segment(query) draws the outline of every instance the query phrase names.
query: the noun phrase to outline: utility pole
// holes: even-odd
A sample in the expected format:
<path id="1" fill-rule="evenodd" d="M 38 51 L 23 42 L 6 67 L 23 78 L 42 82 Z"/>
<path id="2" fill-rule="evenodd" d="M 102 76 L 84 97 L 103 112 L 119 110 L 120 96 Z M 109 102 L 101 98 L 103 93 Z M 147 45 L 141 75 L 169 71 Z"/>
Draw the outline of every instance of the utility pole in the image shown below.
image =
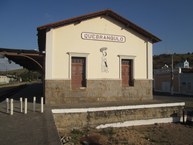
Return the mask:
<path id="1" fill-rule="evenodd" d="M 174 74 L 173 63 L 173 53 L 171 56 L 171 77 L 170 90 L 170 94 L 173 95 L 173 89 L 174 85 L 173 87 Z"/>

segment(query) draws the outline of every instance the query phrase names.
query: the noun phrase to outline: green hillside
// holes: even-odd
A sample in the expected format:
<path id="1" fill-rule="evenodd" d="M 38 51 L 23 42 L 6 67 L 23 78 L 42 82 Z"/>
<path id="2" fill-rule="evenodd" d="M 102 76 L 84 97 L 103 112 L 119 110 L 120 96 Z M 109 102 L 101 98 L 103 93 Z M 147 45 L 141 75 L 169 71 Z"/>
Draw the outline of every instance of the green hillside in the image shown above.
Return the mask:
<path id="1" fill-rule="evenodd" d="M 172 58 L 171 54 L 162 54 L 158 55 L 154 55 L 153 58 L 153 65 L 154 69 L 158 69 L 165 65 L 166 64 L 170 67 L 172 62 Z M 186 60 L 188 61 L 191 67 L 193 67 L 193 53 L 189 53 L 185 54 L 173 54 L 173 60 L 174 66 L 179 63 L 181 63 L 185 61 Z"/>
<path id="2" fill-rule="evenodd" d="M 0 71 L 0 74 L 4 74 L 15 75 L 20 75 L 20 74 L 28 72 L 28 70 L 26 69 L 18 69 L 14 70 L 10 70 L 4 71 Z"/>
<path id="3" fill-rule="evenodd" d="M 11 75 L 15 77 L 17 79 L 22 78 L 23 81 L 31 81 L 36 80 L 40 78 L 41 78 L 41 74 L 38 72 L 30 71 L 26 69 L 18 69 L 16 70 L 2 71 L 0 71 L 0 75 Z"/>

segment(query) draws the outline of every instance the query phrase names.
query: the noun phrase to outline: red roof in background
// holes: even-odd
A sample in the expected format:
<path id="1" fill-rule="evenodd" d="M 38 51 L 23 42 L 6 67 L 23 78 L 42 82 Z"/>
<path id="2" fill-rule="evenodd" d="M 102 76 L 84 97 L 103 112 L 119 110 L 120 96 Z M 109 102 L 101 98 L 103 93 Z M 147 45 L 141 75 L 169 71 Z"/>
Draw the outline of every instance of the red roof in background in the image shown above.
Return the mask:
<path id="1" fill-rule="evenodd" d="M 40 33 L 46 33 L 46 31 L 52 28 L 55 28 L 70 24 L 74 23 L 78 23 L 85 20 L 97 17 L 102 16 L 104 15 L 112 18 L 123 24 L 127 27 L 130 28 L 149 39 L 154 43 L 161 41 L 160 39 L 147 31 L 140 27 L 128 20 L 119 15 L 111 10 L 107 9 L 108 10 L 105 10 L 97 12 L 84 15 L 77 17 L 72 18 L 49 24 L 41 26 L 37 28 L 39 34 Z M 38 36 L 39 38 L 39 35 Z"/>

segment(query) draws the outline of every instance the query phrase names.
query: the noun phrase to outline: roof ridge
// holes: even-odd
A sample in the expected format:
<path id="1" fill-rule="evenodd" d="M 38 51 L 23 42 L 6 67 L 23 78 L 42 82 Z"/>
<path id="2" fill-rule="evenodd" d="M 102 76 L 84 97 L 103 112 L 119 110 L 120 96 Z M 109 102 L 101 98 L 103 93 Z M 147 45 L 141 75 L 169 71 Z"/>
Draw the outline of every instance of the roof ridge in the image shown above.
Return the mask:
<path id="1" fill-rule="evenodd" d="M 63 20 L 57 22 L 51 23 L 38 27 L 37 26 L 38 33 L 43 32 L 43 33 L 48 30 L 52 28 L 55 28 L 63 26 L 68 24 L 77 23 L 81 22 L 81 21 L 93 18 L 104 15 L 108 16 L 120 22 L 125 25 L 125 26 L 134 30 L 138 33 L 144 36 L 154 43 L 157 42 L 161 41 L 160 39 L 144 29 L 135 24 L 127 19 L 116 13 L 110 9 L 106 9 L 104 10 L 95 12 L 83 15 L 82 15 L 75 17 Z"/>

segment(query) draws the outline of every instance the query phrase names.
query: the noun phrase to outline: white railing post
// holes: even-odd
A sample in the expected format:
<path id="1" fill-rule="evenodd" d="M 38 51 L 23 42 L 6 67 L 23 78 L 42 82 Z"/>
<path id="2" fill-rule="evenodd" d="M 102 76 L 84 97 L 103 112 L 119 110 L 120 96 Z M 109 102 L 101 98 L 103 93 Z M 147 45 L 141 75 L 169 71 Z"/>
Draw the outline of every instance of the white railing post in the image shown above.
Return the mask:
<path id="1" fill-rule="evenodd" d="M 20 98 L 20 111 L 22 114 L 23 110 L 23 100 L 21 96 Z"/>
<path id="2" fill-rule="evenodd" d="M 44 100 L 42 96 L 41 98 L 41 113 L 45 112 L 44 111 L 44 106 L 43 105 L 44 101 L 42 100 Z"/>
<path id="3" fill-rule="evenodd" d="M 10 115 L 13 115 L 13 99 L 10 99 Z"/>
<path id="4" fill-rule="evenodd" d="M 36 110 L 36 97 L 34 95 L 33 100 L 33 112 L 37 111 Z"/>
<path id="5" fill-rule="evenodd" d="M 24 105 L 25 103 L 24 108 L 24 114 L 27 114 L 27 98 L 25 98 L 25 102 Z"/>
<path id="6" fill-rule="evenodd" d="M 9 98 L 6 98 L 6 112 L 9 113 Z"/>

